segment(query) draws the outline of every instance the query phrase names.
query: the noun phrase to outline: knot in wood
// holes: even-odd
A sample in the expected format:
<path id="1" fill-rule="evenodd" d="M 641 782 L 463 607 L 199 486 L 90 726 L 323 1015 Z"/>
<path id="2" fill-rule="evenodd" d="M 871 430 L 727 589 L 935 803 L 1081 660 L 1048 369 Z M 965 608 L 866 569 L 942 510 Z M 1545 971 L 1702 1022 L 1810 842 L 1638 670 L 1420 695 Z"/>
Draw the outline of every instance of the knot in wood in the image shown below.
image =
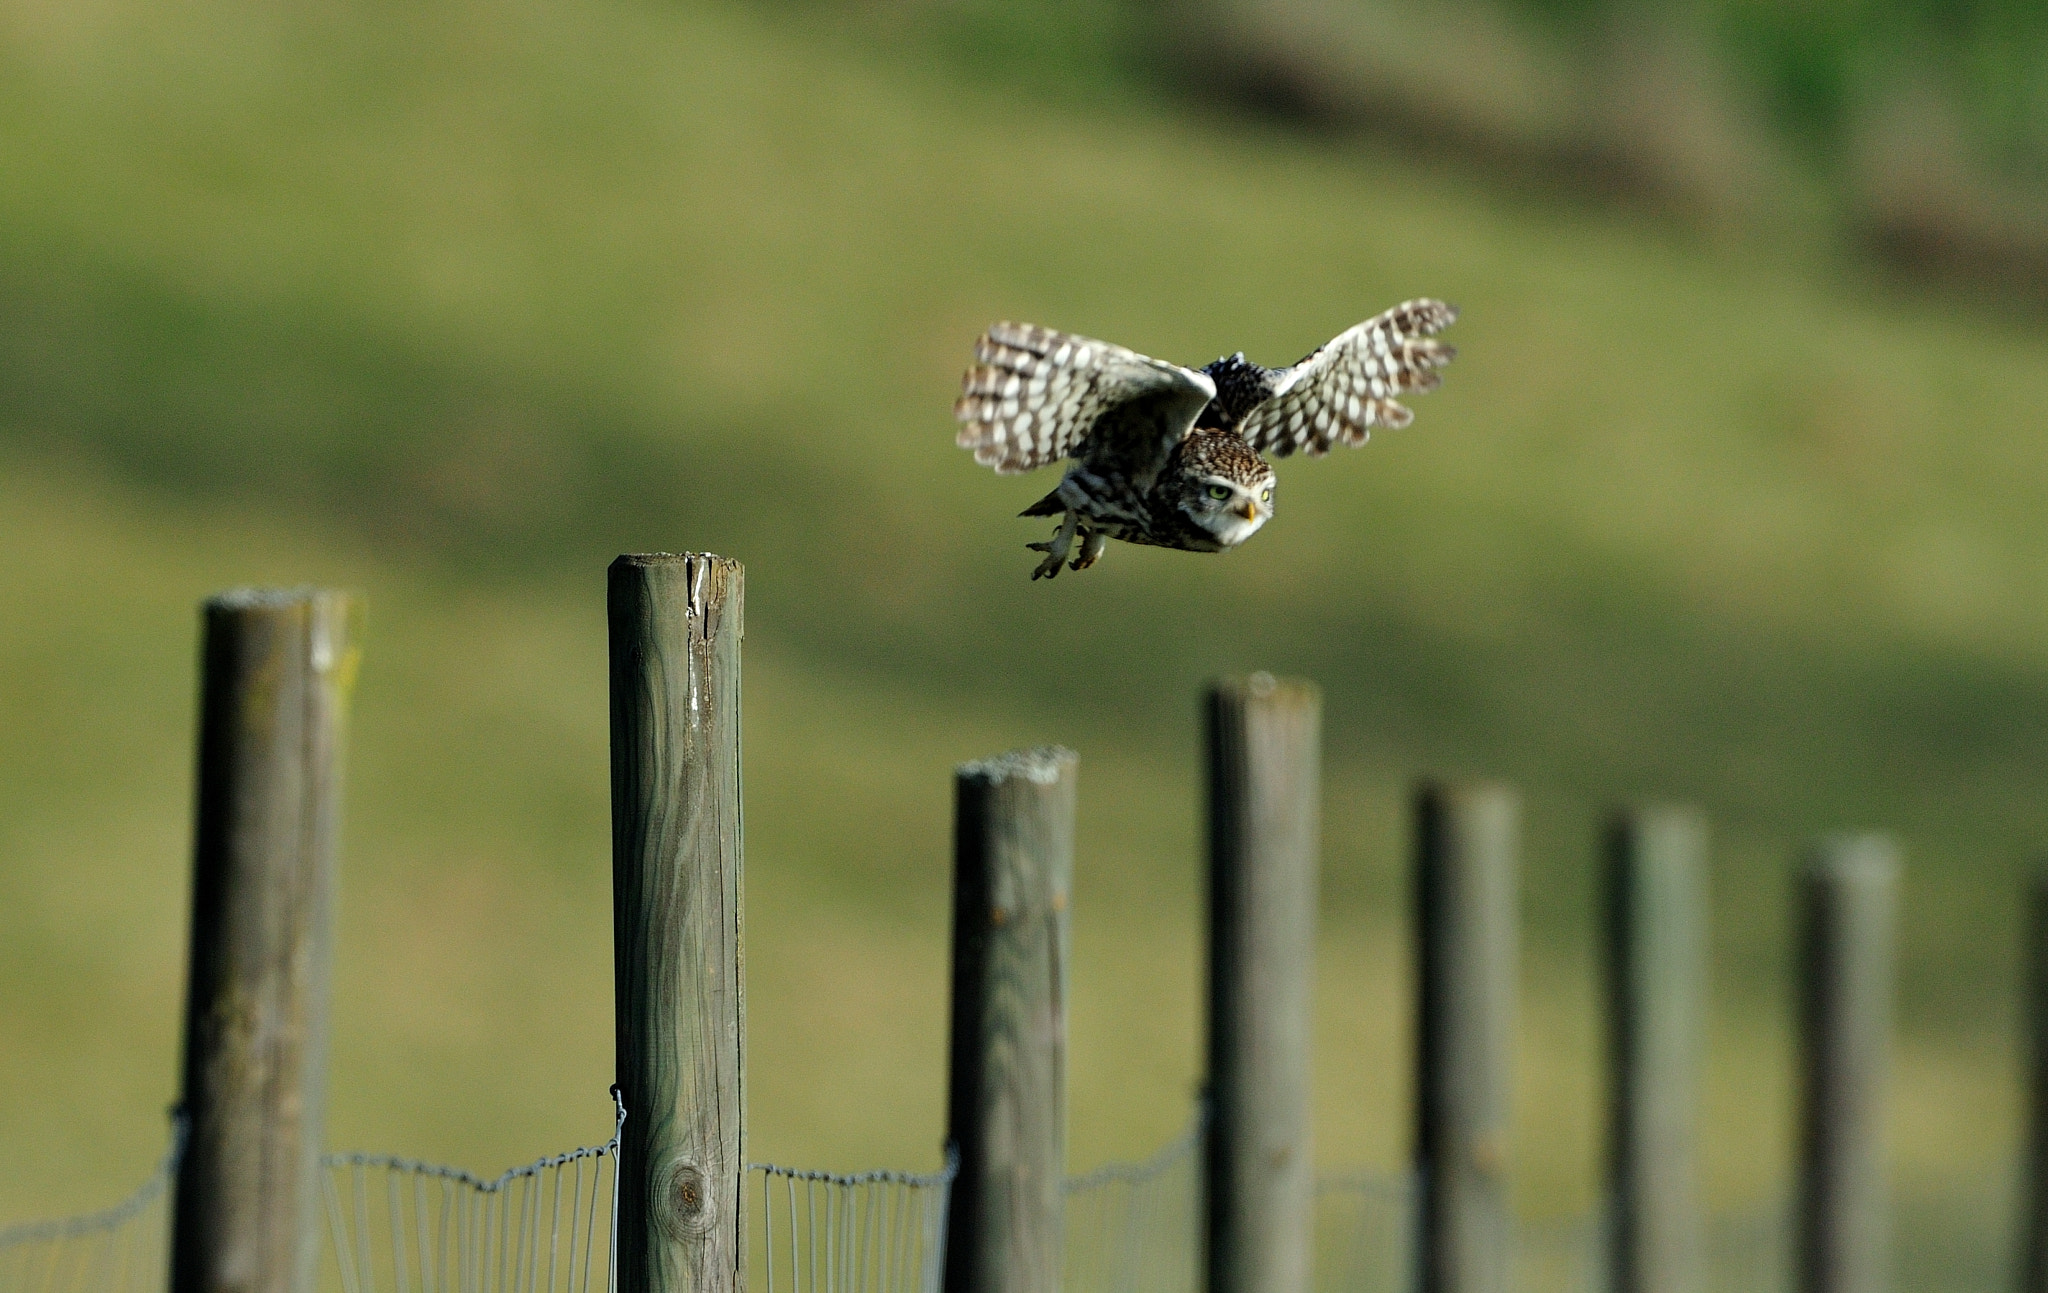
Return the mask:
<path id="1" fill-rule="evenodd" d="M 654 1212 L 660 1229 L 672 1239 L 682 1241 L 696 1240 L 709 1233 L 717 1219 L 709 1181 L 701 1167 L 683 1157 L 669 1161 L 655 1182 Z"/>

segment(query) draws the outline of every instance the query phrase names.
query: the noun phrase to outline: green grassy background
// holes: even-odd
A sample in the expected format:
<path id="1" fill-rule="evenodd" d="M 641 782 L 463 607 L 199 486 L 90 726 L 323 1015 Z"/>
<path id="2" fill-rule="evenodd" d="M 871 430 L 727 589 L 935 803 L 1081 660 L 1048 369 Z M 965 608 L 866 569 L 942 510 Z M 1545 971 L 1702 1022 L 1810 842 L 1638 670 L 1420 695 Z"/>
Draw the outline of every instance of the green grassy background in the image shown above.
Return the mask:
<path id="1" fill-rule="evenodd" d="M 236 582 L 341 582 L 368 595 L 337 966 L 331 1141 L 495 1167 L 603 1134 L 609 1019 L 601 567 L 618 550 L 712 548 L 747 561 L 751 1125 L 756 1155 L 839 1167 L 936 1162 L 942 1094 L 948 768 L 962 758 L 1055 738 L 1084 755 L 1075 948 L 1073 1165 L 1143 1152 L 1179 1125 L 1197 1070 L 1194 690 L 1210 674 L 1264 666 L 1325 684 L 1330 774 L 1318 1066 L 1319 1155 L 1330 1165 L 1399 1162 L 1405 1130 L 1404 787 L 1421 770 L 1499 774 L 1528 791 L 1528 948 L 1516 1183 L 1531 1215 L 1568 1215 L 1590 1202 L 1597 1150 L 1588 858 L 1602 806 L 1645 794 L 1700 802 L 1716 819 L 1716 1001 L 1707 1167 L 1723 1206 L 1782 1190 L 1789 1153 L 1785 922 L 1791 858 L 1812 833 L 1846 825 L 1896 828 L 1909 846 L 1897 1142 L 1911 1262 L 1976 1226 L 2016 1135 L 2011 981 L 2019 878 L 2047 832 L 2048 531 L 2041 512 L 2048 339 L 2035 324 L 1863 283 L 1785 249 L 1705 242 L 1642 219 L 1497 188 L 1481 177 L 1107 91 L 1047 98 L 811 21 L 715 5 L 334 2 L 316 7 L 0 0 L 0 1015 L 0 1218 L 66 1211 L 116 1196 L 154 1155 L 172 1088 L 183 925 L 195 601 Z M 1277 363 L 1393 300 L 1429 292 L 1465 307 L 1447 387 L 1364 451 L 1283 464 L 1278 521 L 1242 551 L 1214 559 L 1120 548 L 1086 576 L 1032 586 L 1018 509 L 1042 484 L 993 478 L 952 447 L 948 404 L 970 340 L 993 317 L 1037 319 L 1195 363 L 1234 348 Z"/>

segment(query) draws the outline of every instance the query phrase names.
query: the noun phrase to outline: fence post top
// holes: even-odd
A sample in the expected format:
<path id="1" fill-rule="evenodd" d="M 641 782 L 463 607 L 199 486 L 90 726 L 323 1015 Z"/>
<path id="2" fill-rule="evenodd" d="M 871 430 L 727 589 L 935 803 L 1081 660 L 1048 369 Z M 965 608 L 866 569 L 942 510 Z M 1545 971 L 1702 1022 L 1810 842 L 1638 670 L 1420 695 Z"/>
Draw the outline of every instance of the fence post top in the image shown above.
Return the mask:
<path id="1" fill-rule="evenodd" d="M 1510 783 L 1489 779 L 1428 776 L 1419 779 L 1414 785 L 1417 801 L 1427 802 L 1460 801 L 1469 806 L 1485 806 L 1500 810 L 1515 810 L 1520 804 L 1520 792 Z"/>
<path id="2" fill-rule="evenodd" d="M 1845 832 L 1823 836 L 1809 847 L 1802 874 L 1811 882 L 1888 886 L 1895 883 L 1902 869 L 1901 852 L 1895 839 L 1888 834 L 1877 832 Z"/>
<path id="3" fill-rule="evenodd" d="M 339 684 L 345 696 L 352 688 L 360 662 L 363 603 L 361 596 L 346 590 L 300 586 L 291 588 L 242 587 L 216 593 L 203 601 L 201 611 L 207 634 L 224 633 L 238 639 L 250 634 L 305 632 L 307 661 L 316 676 Z"/>
<path id="4" fill-rule="evenodd" d="M 1208 690 L 1212 696 L 1259 700 L 1278 699 L 1303 703 L 1315 703 L 1320 701 L 1320 687 L 1315 682 L 1302 678 L 1281 677 L 1259 670 L 1250 674 L 1218 678 L 1211 681 Z"/>
<path id="5" fill-rule="evenodd" d="M 1694 805 L 1665 801 L 1638 801 L 1616 805 L 1608 814 L 1609 824 L 1643 830 L 1668 830 L 1704 833 L 1707 827 L 1707 815 Z"/>
<path id="6" fill-rule="evenodd" d="M 1073 773 L 1078 763 L 1078 755 L 1070 749 L 1059 746 L 1041 746 L 1007 752 L 957 765 L 956 775 L 960 780 L 980 782 L 993 785 L 1020 779 L 1042 785 L 1052 784 Z"/>
<path id="7" fill-rule="evenodd" d="M 241 587 L 222 591 L 206 598 L 203 604 L 206 610 L 226 613 L 305 606 L 323 601 L 353 600 L 353 595 L 346 591 L 303 585 L 289 588 Z"/>
<path id="8" fill-rule="evenodd" d="M 1693 867 L 1702 866 L 1708 837 L 1708 820 L 1705 814 L 1691 805 L 1646 802 L 1621 805 L 1609 811 L 1604 825 L 1603 844 L 1609 862 L 1618 865 L 1626 858 L 1637 859 L 1637 865 Z"/>
<path id="9" fill-rule="evenodd" d="M 716 567 L 741 568 L 741 563 L 734 559 L 707 552 L 690 552 L 680 553 L 655 552 L 620 554 L 611 565 L 615 567 L 649 567 L 700 562 Z"/>

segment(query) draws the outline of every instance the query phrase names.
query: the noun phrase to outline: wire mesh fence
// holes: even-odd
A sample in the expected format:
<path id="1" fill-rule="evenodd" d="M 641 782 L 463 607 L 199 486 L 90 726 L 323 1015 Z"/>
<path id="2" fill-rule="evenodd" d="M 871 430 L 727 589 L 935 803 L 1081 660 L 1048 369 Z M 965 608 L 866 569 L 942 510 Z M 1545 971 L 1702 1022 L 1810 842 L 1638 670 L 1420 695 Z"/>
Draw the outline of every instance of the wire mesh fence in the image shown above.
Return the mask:
<path id="1" fill-rule="evenodd" d="M 488 1179 L 457 1169 L 391 1156 L 350 1153 L 323 1156 L 321 1190 L 330 1241 L 322 1266 L 322 1287 L 352 1293 L 578 1293 L 615 1288 L 619 1134 L 627 1112 L 615 1103 L 614 1135 L 606 1143 L 552 1156 Z"/>
<path id="2" fill-rule="evenodd" d="M 616 1289 L 619 1133 L 627 1112 L 615 1102 L 614 1134 L 606 1143 L 555 1155 L 487 1179 L 461 1169 L 389 1155 L 342 1153 L 322 1156 L 319 1188 L 326 1225 L 317 1281 L 324 1293 L 608 1293 Z M 950 1157 L 941 1172 L 925 1175 L 883 1171 L 844 1175 L 755 1163 L 746 1174 L 750 1256 L 758 1287 L 773 1293 L 937 1293 L 943 1277 L 946 1212 L 957 1163 Z M 168 1286 L 169 1204 L 183 1141 L 179 1136 L 145 1184 L 121 1204 L 101 1212 L 0 1230 L 0 1293 L 153 1293 Z"/>
<path id="3" fill-rule="evenodd" d="M 183 1148 L 183 1122 L 174 1118 L 170 1146 L 146 1181 L 118 1205 L 94 1213 L 0 1229 L 0 1293 L 155 1293 L 166 1286 L 168 1269 L 168 1204 L 170 1189 Z"/>
<path id="4" fill-rule="evenodd" d="M 1066 1182 L 1066 1293 L 1192 1293 L 1199 1287 L 1201 1242 L 1201 1131 L 1197 1123 L 1146 1161 L 1109 1166 Z M 1312 1285 L 1316 1293 L 1407 1293 L 1418 1286 L 1418 1194 L 1413 1172 L 1360 1170 L 1323 1175 L 1316 1183 Z M 1792 1288 L 1792 1208 L 1781 1199 L 1709 1215 L 1704 1232 L 1707 1293 L 1785 1293 Z M 1521 1222 L 1515 1231 L 1511 1287 L 1519 1293 L 1607 1293 L 1608 1218 L 1603 1208 L 1580 1216 L 1547 1222 Z M 2008 1286 L 2001 1261 L 2013 1190 L 2007 1183 L 2001 1192 L 1980 1188 L 1982 1207 L 1949 1209 L 1972 1214 L 1967 1227 L 1946 1220 L 1915 1221 L 1928 1208 L 1901 1201 L 1901 1268 L 1908 1268 L 1938 1229 L 1950 1248 L 1960 1244 L 1987 1251 L 1967 1278 L 1950 1262 L 1951 1277 L 1941 1289 L 1985 1293 Z"/>
<path id="5" fill-rule="evenodd" d="M 321 1161 L 327 1244 L 321 1258 L 321 1288 L 342 1293 L 595 1293 L 614 1289 L 618 1127 L 610 1141 L 483 1178 L 452 1168 L 376 1154 L 329 1154 Z M 955 1164 L 929 1176 L 884 1171 L 845 1176 L 758 1163 L 747 1170 L 745 1199 L 751 1287 L 771 1293 L 938 1293 L 943 1279 L 946 1218 Z M 1064 1182 L 1066 1293 L 1197 1293 L 1202 1247 L 1200 1124 L 1196 1122 L 1148 1159 L 1105 1167 Z M 167 1287 L 169 1205 L 183 1139 L 177 1132 L 148 1180 L 121 1203 L 93 1214 L 0 1229 L 0 1293 L 142 1293 Z M 1358 1171 L 1321 1177 L 1314 1197 L 1314 1293 L 1404 1293 L 1416 1286 L 1416 1193 L 1410 1172 Z M 1968 1189 L 1925 1199 L 1905 1190 L 1897 1211 L 1901 1285 L 1943 1293 L 1985 1293 L 2008 1285 L 2016 1172 L 1987 1170 Z M 1792 1287 L 1792 1209 L 1783 1199 L 1710 1215 L 1705 1230 L 1707 1293 L 1784 1293 Z M 1517 1228 L 1513 1287 L 1520 1293 L 1605 1293 L 1605 1221 L 1597 1214 Z"/>
<path id="6" fill-rule="evenodd" d="M 1182 1134 L 1141 1163 L 1112 1164 L 1063 1182 L 1065 1239 L 1063 1285 L 1067 1293 L 1192 1293 L 1199 1287 L 1201 1158 L 1201 1125 L 1198 1117 Z"/>
<path id="7" fill-rule="evenodd" d="M 943 1277 L 947 1207 L 958 1162 L 950 1155 L 940 1173 L 920 1175 L 885 1170 L 846 1175 L 761 1164 L 748 1166 L 746 1197 L 750 1284 L 771 1293 L 937 1293 Z"/>

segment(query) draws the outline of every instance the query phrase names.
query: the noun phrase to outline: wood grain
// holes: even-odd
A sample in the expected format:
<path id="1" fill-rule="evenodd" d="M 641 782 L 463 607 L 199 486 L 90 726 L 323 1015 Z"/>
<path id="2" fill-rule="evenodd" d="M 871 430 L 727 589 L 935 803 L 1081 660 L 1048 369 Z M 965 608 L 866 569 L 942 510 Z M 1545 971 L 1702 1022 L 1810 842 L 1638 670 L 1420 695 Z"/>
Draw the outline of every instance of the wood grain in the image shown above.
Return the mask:
<path id="1" fill-rule="evenodd" d="M 1310 1273 L 1314 1179 L 1310 1063 L 1320 821 L 1320 692 L 1310 683 L 1258 674 L 1212 685 L 1205 702 L 1209 866 L 1208 1075 L 1205 1182 L 1207 1288 L 1213 1293 L 1306 1293 Z"/>
<path id="2" fill-rule="evenodd" d="M 1418 793 L 1416 811 L 1415 935 L 1418 957 L 1416 1154 L 1421 1191 L 1419 1268 L 1422 1293 L 1507 1293 L 1513 1237 L 1508 1195 L 1510 1110 L 1518 970 L 1519 800 L 1512 790 L 1498 785 L 1425 783 Z"/>
<path id="3" fill-rule="evenodd" d="M 291 1293 L 311 1288 L 318 1247 L 317 1157 L 322 1145 L 334 871 L 347 710 L 357 665 L 355 605 L 345 593 L 247 590 L 220 595 L 204 604 L 192 912 L 182 1098 L 188 1138 L 178 1173 L 172 1219 L 172 1287 L 180 1293 Z"/>
<path id="4" fill-rule="evenodd" d="M 744 572 L 738 563 L 712 555 L 622 555 L 609 569 L 616 1048 L 616 1077 L 627 1112 L 621 1154 L 618 1287 L 637 1293 L 738 1293 L 745 1284 L 742 1187 L 745 1159 L 743 941 L 743 847 L 740 792 L 740 661 Z"/>
<path id="5" fill-rule="evenodd" d="M 1070 750 L 1043 747 L 964 765 L 956 771 L 955 871 L 948 1135 L 960 1158 L 949 1211 L 945 1280 L 946 1293 L 1052 1293 L 1060 1282 L 1062 1258 L 1062 1182 L 1065 1167 L 1067 984 L 1077 758 Z"/>

